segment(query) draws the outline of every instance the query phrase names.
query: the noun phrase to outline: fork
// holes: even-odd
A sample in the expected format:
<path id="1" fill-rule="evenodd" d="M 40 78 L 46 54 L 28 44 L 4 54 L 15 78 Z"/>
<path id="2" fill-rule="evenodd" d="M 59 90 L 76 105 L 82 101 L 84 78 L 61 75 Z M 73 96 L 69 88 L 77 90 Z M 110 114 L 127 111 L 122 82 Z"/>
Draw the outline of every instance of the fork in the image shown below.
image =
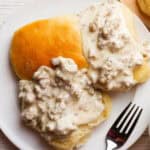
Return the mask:
<path id="1" fill-rule="evenodd" d="M 105 140 L 106 144 L 106 150 L 115 150 L 119 148 L 124 145 L 124 144 L 127 140 L 131 134 L 135 127 L 142 113 L 143 109 L 136 105 L 131 102 L 127 105 L 127 106 L 122 112 L 112 126 L 108 132 Z"/>

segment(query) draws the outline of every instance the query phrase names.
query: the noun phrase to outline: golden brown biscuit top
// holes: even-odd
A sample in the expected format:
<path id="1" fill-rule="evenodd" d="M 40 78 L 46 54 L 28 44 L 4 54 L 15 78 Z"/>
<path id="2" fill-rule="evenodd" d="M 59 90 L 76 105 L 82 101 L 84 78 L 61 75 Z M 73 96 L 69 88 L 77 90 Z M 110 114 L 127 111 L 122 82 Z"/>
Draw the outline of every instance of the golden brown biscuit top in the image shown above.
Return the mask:
<path id="1" fill-rule="evenodd" d="M 47 20 L 42 20 L 34 22 L 25 26 L 17 31 L 14 35 L 11 48 L 11 62 L 17 75 L 22 79 L 31 79 L 32 76 L 35 71 L 42 65 L 51 66 L 51 59 L 58 56 L 70 57 L 71 58 L 77 63 L 80 68 L 82 67 L 86 67 L 87 65 L 86 61 L 82 53 L 82 44 L 81 40 L 80 31 L 77 24 L 77 18 L 73 16 L 71 17 L 58 17 Z"/>

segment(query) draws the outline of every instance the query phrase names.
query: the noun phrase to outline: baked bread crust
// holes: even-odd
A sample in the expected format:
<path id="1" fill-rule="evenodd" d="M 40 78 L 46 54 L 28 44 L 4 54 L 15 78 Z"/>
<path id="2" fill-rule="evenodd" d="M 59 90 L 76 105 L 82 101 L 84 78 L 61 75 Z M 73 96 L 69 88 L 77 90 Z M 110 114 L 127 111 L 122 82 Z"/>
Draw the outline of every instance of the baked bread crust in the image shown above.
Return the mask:
<path id="1" fill-rule="evenodd" d="M 148 16 L 141 12 L 141 11 L 137 3 L 137 0 L 121 0 L 121 2 L 128 6 L 135 14 L 141 18 L 146 26 L 150 29 L 150 16 Z"/>
<path id="2" fill-rule="evenodd" d="M 51 59 L 58 56 L 69 57 L 71 58 L 78 64 L 79 68 L 87 67 L 87 63 L 82 53 L 82 43 L 80 33 L 80 31 L 77 24 L 78 20 L 76 16 L 64 16 L 60 17 L 56 17 L 51 19 L 45 20 L 40 20 L 27 25 L 15 32 L 12 42 L 10 53 L 10 57 L 13 68 L 17 76 L 21 79 L 31 79 L 34 72 L 42 65 L 48 66 L 52 66 L 51 61 Z"/>

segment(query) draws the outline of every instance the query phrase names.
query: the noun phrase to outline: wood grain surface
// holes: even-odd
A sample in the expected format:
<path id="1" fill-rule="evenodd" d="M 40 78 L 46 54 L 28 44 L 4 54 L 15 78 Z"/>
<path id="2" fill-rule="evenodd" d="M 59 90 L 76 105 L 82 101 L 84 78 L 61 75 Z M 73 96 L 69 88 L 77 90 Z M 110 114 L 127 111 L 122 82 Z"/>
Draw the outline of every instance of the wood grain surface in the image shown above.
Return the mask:
<path id="1" fill-rule="evenodd" d="M 22 7 L 24 4 L 29 3 L 34 0 L 0 0 L 0 25 L 2 24 L 5 19 L 12 11 L 17 9 L 18 7 Z M 150 150 L 150 137 L 148 135 L 147 129 L 144 134 L 142 136 L 129 150 Z M 4 134 L 0 131 L 0 150 L 17 150 L 17 148 L 6 138 Z"/>

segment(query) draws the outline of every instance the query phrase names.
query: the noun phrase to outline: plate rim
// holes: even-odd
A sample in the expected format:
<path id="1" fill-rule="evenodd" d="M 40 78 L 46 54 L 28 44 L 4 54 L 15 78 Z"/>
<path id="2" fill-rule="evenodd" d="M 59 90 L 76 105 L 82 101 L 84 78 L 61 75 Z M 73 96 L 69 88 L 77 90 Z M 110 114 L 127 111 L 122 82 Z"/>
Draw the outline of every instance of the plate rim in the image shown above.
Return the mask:
<path id="1" fill-rule="evenodd" d="M 16 138 L 13 138 L 9 131 L 7 131 L 7 127 L 5 127 L 1 121 L 1 118 L 0 120 L 0 129 L 2 132 L 9 140 L 13 145 L 22 150 L 24 150 L 24 148 L 20 142 L 16 142 L 18 141 L 14 139 Z M 18 8 L 13 12 L 5 18 L 4 22 L 1 24 L 0 29 L 0 33 L 3 29 L 6 22 L 7 25 L 7 20 L 13 16 L 15 14 L 20 11 L 23 11 L 27 8 L 25 7 L 29 7 L 29 4 L 26 4 L 20 8 Z M 129 148 L 130 147 L 140 138 L 140 135 L 139 138 L 137 138 L 134 142 L 134 143 L 130 144 Z M 145 27 L 145 30 L 146 28 L 144 24 L 140 21 L 144 26 L 142 27 Z M 32 6 L 30 4 L 30 10 Z M 137 90 L 135 93 L 136 95 Z M 40 0 L 36 0 L 38 1 Z M 134 97 L 133 98 L 134 100 Z"/>

